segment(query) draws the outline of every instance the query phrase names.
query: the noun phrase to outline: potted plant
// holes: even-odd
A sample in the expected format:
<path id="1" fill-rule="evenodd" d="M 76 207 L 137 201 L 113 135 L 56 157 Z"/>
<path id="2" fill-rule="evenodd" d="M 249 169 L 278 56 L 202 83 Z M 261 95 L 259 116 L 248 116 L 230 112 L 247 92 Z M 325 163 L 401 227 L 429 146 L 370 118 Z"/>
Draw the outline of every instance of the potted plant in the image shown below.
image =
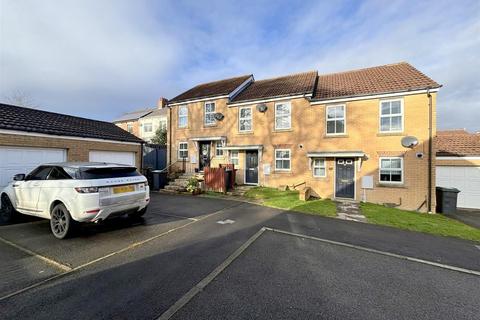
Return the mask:
<path id="1" fill-rule="evenodd" d="M 197 178 L 193 177 L 189 179 L 187 183 L 186 190 L 192 194 L 193 195 L 199 194 L 200 192 L 199 183 Z"/>

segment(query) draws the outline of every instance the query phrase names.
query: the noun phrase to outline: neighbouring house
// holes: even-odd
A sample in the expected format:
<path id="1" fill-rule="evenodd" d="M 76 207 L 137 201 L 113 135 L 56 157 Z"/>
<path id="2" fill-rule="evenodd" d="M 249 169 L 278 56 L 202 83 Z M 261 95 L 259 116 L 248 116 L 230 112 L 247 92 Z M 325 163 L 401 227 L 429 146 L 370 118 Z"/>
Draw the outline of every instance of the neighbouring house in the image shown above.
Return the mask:
<path id="1" fill-rule="evenodd" d="M 133 165 L 141 168 L 142 145 L 143 141 L 109 122 L 100 121 L 39 110 L 4 104 L 0 104 L 0 187 L 5 186 L 12 178 L 15 173 L 27 173 L 40 164 L 48 162 L 81 161 L 89 161 L 110 162 Z"/>
<path id="2" fill-rule="evenodd" d="M 469 208 L 480 209 L 480 133 L 470 133 L 463 129 L 458 130 L 452 130 L 438 131 L 436 138 L 436 185 L 443 187 L 453 187 L 459 189 L 457 206 L 463 208 Z"/>
<path id="3" fill-rule="evenodd" d="M 113 121 L 116 125 L 142 139 L 147 142 L 150 142 L 159 128 L 167 129 L 168 115 L 168 109 L 166 108 L 168 100 L 164 98 L 159 98 L 156 108 L 149 108 L 126 113 L 117 119 Z"/>
<path id="4" fill-rule="evenodd" d="M 184 161 L 187 171 L 202 171 L 205 166 L 215 167 L 222 163 L 234 163 L 237 169 L 236 183 L 276 187 L 283 186 L 308 186 L 314 195 L 324 198 L 364 200 L 377 203 L 384 203 L 402 208 L 425 211 L 435 208 L 434 158 L 429 152 L 431 139 L 435 134 L 436 123 L 435 118 L 436 94 L 441 86 L 409 64 L 405 62 L 338 73 L 320 75 L 314 71 L 255 81 L 253 74 L 202 84 L 190 89 L 170 100 L 168 104 L 171 109 L 170 155 L 169 160 L 173 167 L 182 168 Z M 412 148 L 403 147 L 400 140 L 407 135 L 416 137 L 419 144 Z"/>

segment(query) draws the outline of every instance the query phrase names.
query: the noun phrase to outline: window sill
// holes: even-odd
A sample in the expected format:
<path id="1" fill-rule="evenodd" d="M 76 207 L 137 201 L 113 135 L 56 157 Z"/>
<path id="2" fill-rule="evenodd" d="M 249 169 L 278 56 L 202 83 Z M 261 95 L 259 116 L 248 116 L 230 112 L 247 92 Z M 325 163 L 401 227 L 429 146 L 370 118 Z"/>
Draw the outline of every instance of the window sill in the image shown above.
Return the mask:
<path id="1" fill-rule="evenodd" d="M 291 170 L 275 170 L 271 173 L 276 174 L 293 174 Z"/>
<path id="2" fill-rule="evenodd" d="M 216 125 L 203 125 L 203 129 L 215 128 L 219 126 L 215 124 Z"/>
<path id="3" fill-rule="evenodd" d="M 386 136 L 403 136 L 405 135 L 404 132 L 381 132 L 377 133 L 378 138 L 379 137 Z"/>
<path id="4" fill-rule="evenodd" d="M 377 182 L 376 187 L 383 188 L 392 188 L 403 189 L 407 189 L 407 188 L 404 183 L 398 184 L 394 184 L 382 183 L 378 183 Z"/>
<path id="5" fill-rule="evenodd" d="M 236 133 L 239 135 L 252 135 L 255 133 L 252 131 L 248 131 L 240 132 L 240 131 Z"/>
<path id="6" fill-rule="evenodd" d="M 333 135 L 324 135 L 323 138 L 347 138 L 350 136 L 346 134 L 341 134 L 335 135 L 331 134 Z"/>
<path id="7" fill-rule="evenodd" d="M 278 133 L 287 132 L 291 132 L 294 130 L 291 128 L 289 129 L 274 129 L 273 133 Z"/>
<path id="8" fill-rule="evenodd" d="M 182 130 L 189 129 L 188 125 L 187 127 L 177 127 L 178 130 Z"/>

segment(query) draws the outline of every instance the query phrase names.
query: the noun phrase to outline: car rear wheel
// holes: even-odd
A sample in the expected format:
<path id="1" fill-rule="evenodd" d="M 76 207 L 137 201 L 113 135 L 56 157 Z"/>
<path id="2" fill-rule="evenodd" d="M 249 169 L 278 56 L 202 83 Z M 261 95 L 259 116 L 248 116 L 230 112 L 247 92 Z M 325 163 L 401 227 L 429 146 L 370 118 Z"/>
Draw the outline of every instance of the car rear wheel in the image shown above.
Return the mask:
<path id="1" fill-rule="evenodd" d="M 0 200 L 1 207 L 0 208 L 0 222 L 6 223 L 10 222 L 15 218 L 16 212 L 7 194 L 2 194 Z"/>
<path id="2" fill-rule="evenodd" d="M 147 205 L 146 207 L 136 212 L 130 214 L 127 216 L 134 218 L 143 216 L 146 212 L 148 207 Z"/>
<path id="3" fill-rule="evenodd" d="M 74 223 L 75 223 L 66 207 L 60 203 L 55 206 L 52 211 L 51 214 L 50 224 L 53 235 L 58 239 L 64 239 L 71 235 L 74 227 Z"/>

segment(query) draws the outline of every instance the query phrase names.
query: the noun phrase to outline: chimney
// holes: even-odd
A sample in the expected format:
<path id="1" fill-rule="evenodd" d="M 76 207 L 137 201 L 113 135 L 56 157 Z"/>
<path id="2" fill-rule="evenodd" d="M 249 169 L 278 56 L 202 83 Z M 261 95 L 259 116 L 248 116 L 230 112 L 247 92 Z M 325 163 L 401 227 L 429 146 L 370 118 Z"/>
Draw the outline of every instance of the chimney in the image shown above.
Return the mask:
<path id="1" fill-rule="evenodd" d="M 162 97 L 158 100 L 157 104 L 157 108 L 160 109 L 162 109 L 166 107 L 168 102 L 168 99 L 167 99 L 163 97 Z"/>

